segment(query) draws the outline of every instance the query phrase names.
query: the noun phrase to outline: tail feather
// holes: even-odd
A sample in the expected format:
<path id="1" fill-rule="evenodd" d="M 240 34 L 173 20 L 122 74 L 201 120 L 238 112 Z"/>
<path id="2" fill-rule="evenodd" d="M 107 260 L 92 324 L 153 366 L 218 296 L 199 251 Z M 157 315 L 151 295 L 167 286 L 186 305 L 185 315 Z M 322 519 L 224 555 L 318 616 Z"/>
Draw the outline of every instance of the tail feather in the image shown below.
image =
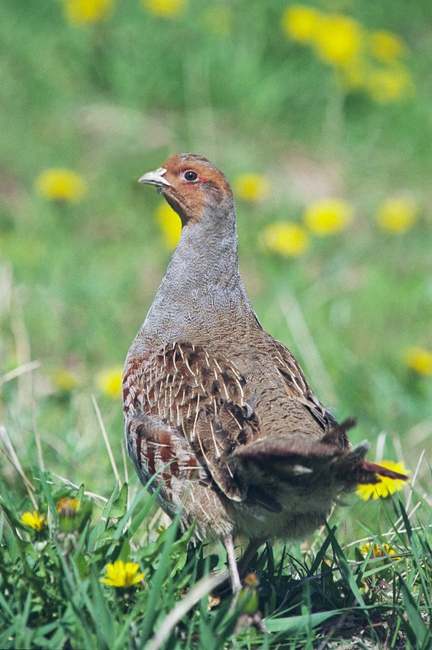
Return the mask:
<path id="1" fill-rule="evenodd" d="M 350 429 L 355 426 L 356 422 L 355 418 L 350 417 L 345 420 L 341 423 L 333 427 L 321 438 L 320 442 L 326 444 L 333 445 L 341 449 L 349 449 L 350 443 L 346 432 Z"/>
<path id="2" fill-rule="evenodd" d="M 302 435 L 288 437 L 281 435 L 256 440 L 242 447 L 238 447 L 230 457 L 230 461 L 236 469 L 237 476 L 248 484 L 264 485 L 278 476 L 280 480 L 314 482 L 320 476 L 328 476 L 327 482 L 334 480 L 342 492 L 354 490 L 360 484 L 380 484 L 382 477 L 406 481 L 409 477 L 364 459 L 371 446 L 366 439 L 349 451 L 344 446 L 344 437 L 346 429 L 352 425 L 352 421 L 348 421 L 318 440 Z"/>
<path id="3" fill-rule="evenodd" d="M 336 474 L 338 479 L 344 481 L 347 485 L 364 484 L 375 484 L 381 482 L 381 477 L 387 477 L 396 480 L 398 479 L 406 481 L 409 477 L 367 460 L 364 458 L 370 448 L 370 444 L 366 439 L 351 451 L 336 462 Z"/>
<path id="4" fill-rule="evenodd" d="M 365 471 L 375 473 L 380 476 L 390 478 L 394 480 L 402 480 L 406 481 L 410 478 L 408 476 L 394 471 L 372 462 L 371 461 L 363 460 L 362 463 L 362 467 Z"/>

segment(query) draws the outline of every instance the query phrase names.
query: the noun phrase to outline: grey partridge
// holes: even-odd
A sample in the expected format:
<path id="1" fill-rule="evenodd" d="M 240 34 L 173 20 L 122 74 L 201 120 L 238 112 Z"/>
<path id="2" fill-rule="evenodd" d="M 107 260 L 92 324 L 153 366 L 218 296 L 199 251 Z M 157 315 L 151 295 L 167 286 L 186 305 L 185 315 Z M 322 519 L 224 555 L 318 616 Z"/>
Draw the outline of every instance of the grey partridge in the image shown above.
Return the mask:
<path id="1" fill-rule="evenodd" d="M 180 509 L 182 530 L 194 525 L 194 539 L 219 538 L 225 542 L 234 592 L 241 586 L 233 542 L 237 535 L 251 540 L 242 560 L 243 568 L 263 542 L 276 539 L 295 540 L 304 538 L 320 526 L 340 494 L 354 490 L 359 483 L 378 483 L 381 477 L 408 478 L 365 460 L 370 445 L 366 440 L 352 450 L 346 432 L 354 421 L 339 424 L 313 393 L 297 361 L 288 349 L 263 329 L 249 301 L 238 269 L 236 216 L 233 195 L 225 176 L 204 157 L 193 154 L 182 154 L 169 158 L 160 169 L 143 175 L 139 182 L 154 185 L 181 219 L 183 231 L 150 310 L 127 355 L 123 379 L 123 399 L 127 451 L 143 484 L 157 473 L 149 489 L 161 487 L 157 501 L 172 518 Z"/>

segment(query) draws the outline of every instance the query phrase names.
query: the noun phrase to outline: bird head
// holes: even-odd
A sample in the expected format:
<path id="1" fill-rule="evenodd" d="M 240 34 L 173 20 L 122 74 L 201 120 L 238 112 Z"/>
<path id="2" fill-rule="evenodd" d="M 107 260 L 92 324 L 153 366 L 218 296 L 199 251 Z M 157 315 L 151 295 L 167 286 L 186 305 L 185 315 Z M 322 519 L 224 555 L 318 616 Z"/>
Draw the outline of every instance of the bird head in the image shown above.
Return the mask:
<path id="1" fill-rule="evenodd" d="M 139 180 L 139 182 L 156 186 L 158 191 L 181 218 L 182 226 L 193 224 L 203 220 L 208 216 L 228 214 L 234 213 L 234 205 L 232 191 L 224 175 L 205 158 L 196 154 L 179 154 L 170 158 L 157 170 L 143 175 Z"/>

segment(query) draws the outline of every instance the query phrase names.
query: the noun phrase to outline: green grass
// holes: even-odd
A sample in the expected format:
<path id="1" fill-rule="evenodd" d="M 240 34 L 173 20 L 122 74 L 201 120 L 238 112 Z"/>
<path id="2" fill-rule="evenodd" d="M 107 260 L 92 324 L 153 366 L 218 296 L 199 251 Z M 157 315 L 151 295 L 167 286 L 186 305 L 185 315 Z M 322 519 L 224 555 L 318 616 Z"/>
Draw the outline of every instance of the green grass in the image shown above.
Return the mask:
<path id="1" fill-rule="evenodd" d="M 23 511 L 34 509 L 14 464 L 2 455 L 1 615 L 1 647 L 94 648 L 145 647 L 177 603 L 182 602 L 212 567 L 224 568 L 225 554 L 219 546 L 187 551 L 187 540 L 157 534 L 156 507 L 143 495 L 125 522 L 125 490 L 119 493 L 91 396 L 95 397 L 130 504 L 141 491 L 131 465 L 123 459 L 121 405 L 99 388 L 99 371 L 122 365 L 129 346 L 147 312 L 170 257 L 153 215 L 161 198 L 136 183 L 140 175 L 159 166 L 168 155 L 184 151 L 201 152 L 217 164 L 232 182 L 241 173 L 256 172 L 267 177 L 272 190 L 265 202 L 254 204 L 238 200 L 239 254 L 245 284 L 264 327 L 294 351 L 316 393 L 340 419 L 354 414 L 359 419 L 351 441 L 372 440 L 371 457 L 403 460 L 415 476 L 413 497 L 407 487 L 400 501 L 365 503 L 352 496 L 350 508 L 335 511 L 330 526 L 301 547 L 263 549 L 252 565 L 259 578 L 259 608 L 271 633 L 236 630 L 240 612 L 230 613 L 228 594 L 210 611 L 204 596 L 183 615 L 162 647 L 230 647 L 235 632 L 239 647 L 325 648 L 344 643 L 349 647 L 427 648 L 430 629 L 431 495 L 432 378 L 407 369 L 403 353 L 412 344 L 432 350 L 432 297 L 430 179 L 432 171 L 432 112 L 430 101 L 432 10 L 429 0 L 419 0 L 408 9 L 403 2 L 313 3 L 322 11 L 347 12 L 366 28 L 391 30 L 409 46 L 404 62 L 413 79 L 415 91 L 402 100 L 378 105 L 366 92 L 344 91 L 335 82 L 332 68 L 318 59 L 311 48 L 291 42 L 281 31 L 280 18 L 289 2 L 252 0 L 232 4 L 232 28 L 224 37 L 211 31 L 204 15 L 210 3 L 190 2 L 183 15 L 172 19 L 156 18 L 136 0 L 116 2 L 111 17 L 101 24 L 73 26 L 65 20 L 61 1 L 3 1 L 0 11 L 0 43 L 3 53 L 0 82 L 0 419 L 35 490 L 35 500 L 44 513 L 63 495 L 76 493 L 65 480 L 100 497 L 80 493 L 82 520 L 68 538 L 50 518 L 50 527 L 37 536 L 19 523 Z M 324 238 L 312 236 L 310 249 L 298 259 L 283 259 L 261 250 L 261 230 L 278 220 L 302 221 L 303 208 L 313 199 L 328 195 L 346 198 L 354 207 L 355 219 L 344 232 Z M 89 190 L 81 202 L 59 204 L 40 197 L 34 187 L 38 174 L 51 166 L 69 168 L 84 176 Z M 383 233 L 376 225 L 375 212 L 383 199 L 402 193 L 414 196 L 420 217 L 407 233 L 397 236 Z M 139 560 L 147 586 L 132 590 L 129 597 L 98 582 L 105 563 L 130 556 Z M 359 559 L 360 539 L 388 541 L 391 536 L 403 560 Z M 59 371 L 70 373 L 75 383 L 65 387 L 57 378 Z M 40 361 L 30 372 L 24 364 Z"/>
<path id="2" fill-rule="evenodd" d="M 359 545 L 343 548 L 336 537 L 338 525 L 333 523 L 316 536 L 309 551 L 267 546 L 253 559 L 250 569 L 257 576 L 255 583 L 241 593 L 235 609 L 228 609 L 232 598 L 227 587 L 217 593 L 218 578 L 208 576 L 210 569 L 225 567 L 216 547 L 206 545 L 193 548 L 188 544 L 192 530 L 181 536 L 176 522 L 156 534 L 149 521 L 155 495 L 146 498 L 145 487 L 131 493 L 127 484 L 117 485 L 108 500 L 73 488 L 54 476 L 35 468 L 30 478 L 34 488 L 22 499 L 1 480 L 1 608 L 0 645 L 5 648 L 153 648 L 222 648 L 235 642 L 235 647 L 248 648 L 262 642 L 266 648 L 326 647 L 331 641 L 358 643 L 349 647 L 406 648 L 424 649 L 431 648 L 430 623 L 431 604 L 432 514 L 430 506 L 415 495 L 416 508 L 408 514 L 403 501 L 396 497 L 379 513 L 386 524 L 381 534 L 368 530 L 367 537 L 384 549 L 392 548 L 395 555 L 360 554 Z M 137 561 L 146 578 L 129 588 L 101 585 L 106 563 Z M 38 531 L 20 523 L 22 512 L 32 510 L 36 501 L 48 524 Z M 76 497 L 80 505 L 73 519 L 56 512 L 60 498 Z"/>

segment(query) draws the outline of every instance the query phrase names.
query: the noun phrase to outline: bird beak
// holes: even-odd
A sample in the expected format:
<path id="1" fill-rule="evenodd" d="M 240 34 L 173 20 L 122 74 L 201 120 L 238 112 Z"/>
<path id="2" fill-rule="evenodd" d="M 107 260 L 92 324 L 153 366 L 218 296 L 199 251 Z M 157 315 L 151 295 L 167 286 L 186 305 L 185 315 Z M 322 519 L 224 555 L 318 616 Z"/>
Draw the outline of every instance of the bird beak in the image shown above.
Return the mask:
<path id="1" fill-rule="evenodd" d="M 163 186 L 171 187 L 171 184 L 162 176 L 168 171 L 164 168 L 160 168 L 155 171 L 145 174 L 140 178 L 138 182 L 146 184 L 154 185 L 159 188 Z"/>

